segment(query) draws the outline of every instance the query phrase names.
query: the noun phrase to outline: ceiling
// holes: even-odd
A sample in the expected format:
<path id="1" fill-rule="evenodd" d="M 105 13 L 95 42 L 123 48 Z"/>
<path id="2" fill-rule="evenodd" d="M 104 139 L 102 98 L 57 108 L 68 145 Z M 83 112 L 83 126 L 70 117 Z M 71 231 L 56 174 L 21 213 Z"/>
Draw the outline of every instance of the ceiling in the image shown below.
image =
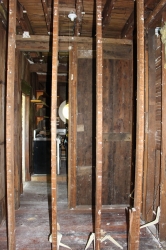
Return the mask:
<path id="1" fill-rule="evenodd" d="M 43 42 L 51 37 L 52 33 L 52 18 L 53 0 L 17 0 L 16 25 L 16 32 L 20 40 L 20 46 L 23 41 L 22 36 L 28 31 L 31 37 L 35 36 L 35 40 L 24 52 L 30 63 L 37 65 L 44 65 L 42 66 L 47 72 L 47 63 L 51 61 L 51 49 L 40 49 L 43 45 L 35 48 L 36 40 L 43 40 Z M 85 37 L 94 38 L 96 30 L 96 0 L 59 0 L 59 36 L 64 37 L 67 39 L 71 37 Z M 135 9 L 136 1 L 132 0 L 102 0 L 102 6 L 103 10 L 102 14 L 103 18 L 102 22 L 103 34 L 103 38 L 124 38 L 133 39 L 133 36 L 135 28 Z M 158 23 L 153 21 L 151 25 L 155 27 L 160 24 L 161 16 L 161 12 L 166 6 L 163 0 L 144 0 L 145 8 L 145 23 L 148 18 L 158 7 L 158 14 L 155 19 Z M 68 51 L 62 49 L 59 52 L 59 64 L 62 64 L 61 73 L 66 72 L 68 60 Z M 0 17 L 5 24 L 5 11 L 6 13 L 5 1 L 0 0 Z M 77 16 L 75 20 L 71 21 L 68 17 L 69 12 L 74 12 Z"/>

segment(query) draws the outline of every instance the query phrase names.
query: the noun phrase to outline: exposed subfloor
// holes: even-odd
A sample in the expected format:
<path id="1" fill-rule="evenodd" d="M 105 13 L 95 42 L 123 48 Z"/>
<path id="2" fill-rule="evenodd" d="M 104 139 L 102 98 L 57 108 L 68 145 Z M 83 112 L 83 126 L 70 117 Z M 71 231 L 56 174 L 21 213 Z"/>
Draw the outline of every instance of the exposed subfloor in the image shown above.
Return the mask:
<path id="1" fill-rule="evenodd" d="M 27 182 L 24 187 L 24 192 L 21 196 L 21 204 L 20 209 L 16 211 L 16 249 L 19 250 L 51 250 L 51 245 L 48 239 L 51 230 L 50 227 L 51 216 L 50 195 L 50 183 L 42 182 Z M 60 225 L 60 231 L 62 234 L 62 243 L 70 246 L 72 250 L 84 250 L 90 233 L 93 232 L 94 219 L 90 211 L 77 210 L 77 211 L 67 209 L 67 187 L 65 183 L 58 183 L 58 221 Z M 114 238 L 123 248 L 125 250 L 127 249 L 127 231 L 126 214 L 125 209 L 111 209 L 109 213 L 102 213 L 102 229 Z M 145 229 L 141 229 L 140 238 L 140 250 L 155 249 L 162 249 L 155 238 Z M 0 228 L 0 250 L 7 250 L 7 242 L 6 238 L 5 223 Z M 121 249 L 106 239 L 101 245 L 101 250 L 116 250 Z M 92 243 L 89 249 L 93 249 Z M 60 249 L 67 249 L 63 247 L 60 247 Z"/>

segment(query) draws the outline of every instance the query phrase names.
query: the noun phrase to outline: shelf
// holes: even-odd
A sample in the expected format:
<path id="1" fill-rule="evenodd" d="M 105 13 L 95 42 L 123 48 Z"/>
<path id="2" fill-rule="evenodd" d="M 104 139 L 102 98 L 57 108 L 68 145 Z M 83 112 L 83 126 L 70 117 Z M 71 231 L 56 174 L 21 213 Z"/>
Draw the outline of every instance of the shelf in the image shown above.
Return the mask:
<path id="1" fill-rule="evenodd" d="M 48 107 L 49 107 L 46 103 L 41 100 L 35 99 L 33 100 L 32 98 L 31 102 L 37 105 L 42 105 Z"/>

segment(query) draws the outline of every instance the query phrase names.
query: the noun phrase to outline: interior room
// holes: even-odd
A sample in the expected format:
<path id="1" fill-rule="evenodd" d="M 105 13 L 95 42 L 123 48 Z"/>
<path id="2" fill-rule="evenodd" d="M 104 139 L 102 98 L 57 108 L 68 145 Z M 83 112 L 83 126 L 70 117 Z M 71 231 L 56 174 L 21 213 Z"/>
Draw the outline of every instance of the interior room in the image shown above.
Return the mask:
<path id="1" fill-rule="evenodd" d="M 0 250 L 35 250 L 43 249 L 48 250 L 71 249 L 76 250 L 91 249 L 100 250 L 115 249 L 141 250 L 166 249 L 166 176 L 165 172 L 166 152 L 166 103 L 165 99 L 166 87 L 166 0 L 24 0 L 0 0 L 0 151 Z"/>

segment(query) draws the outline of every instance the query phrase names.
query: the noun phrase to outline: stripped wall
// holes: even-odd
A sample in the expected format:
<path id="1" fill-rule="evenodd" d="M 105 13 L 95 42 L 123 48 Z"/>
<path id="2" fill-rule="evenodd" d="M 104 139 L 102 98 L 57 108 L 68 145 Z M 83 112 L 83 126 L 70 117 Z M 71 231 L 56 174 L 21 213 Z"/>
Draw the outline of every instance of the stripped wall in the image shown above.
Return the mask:
<path id="1" fill-rule="evenodd" d="M 132 188 L 131 184 L 132 158 L 132 137 L 133 89 L 132 56 L 132 45 L 127 44 L 110 44 L 112 45 L 105 44 L 103 51 L 104 56 L 103 67 L 103 152 L 103 196 L 103 205 L 124 204 L 129 204 L 129 196 Z M 77 86 L 77 205 L 87 205 L 94 204 L 95 192 L 95 177 L 96 155 L 95 151 L 96 139 L 96 82 L 95 75 L 96 71 L 95 66 L 95 59 L 92 57 L 93 53 L 82 52 L 79 53 L 78 63 Z"/>

